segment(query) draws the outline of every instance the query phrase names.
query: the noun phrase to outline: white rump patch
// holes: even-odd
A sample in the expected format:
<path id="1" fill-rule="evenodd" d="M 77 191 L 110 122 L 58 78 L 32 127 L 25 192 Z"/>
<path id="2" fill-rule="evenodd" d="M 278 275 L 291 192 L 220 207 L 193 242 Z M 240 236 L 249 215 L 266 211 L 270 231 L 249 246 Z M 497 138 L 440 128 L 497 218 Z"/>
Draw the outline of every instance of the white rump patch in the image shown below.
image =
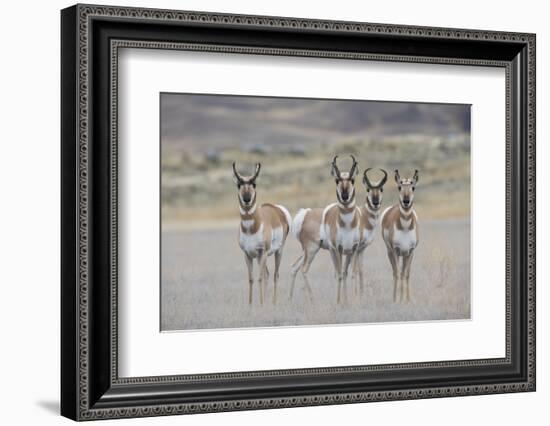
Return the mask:
<path id="1" fill-rule="evenodd" d="M 287 208 L 281 205 L 276 205 L 276 207 L 280 209 L 283 213 L 286 219 L 287 225 L 289 228 L 290 229 L 292 223 L 292 219 L 290 213 Z"/>
<path id="2" fill-rule="evenodd" d="M 307 214 L 311 209 L 309 208 L 301 208 L 298 212 L 294 218 L 292 222 L 291 231 L 295 238 L 298 239 L 302 229 L 303 223 Z"/>

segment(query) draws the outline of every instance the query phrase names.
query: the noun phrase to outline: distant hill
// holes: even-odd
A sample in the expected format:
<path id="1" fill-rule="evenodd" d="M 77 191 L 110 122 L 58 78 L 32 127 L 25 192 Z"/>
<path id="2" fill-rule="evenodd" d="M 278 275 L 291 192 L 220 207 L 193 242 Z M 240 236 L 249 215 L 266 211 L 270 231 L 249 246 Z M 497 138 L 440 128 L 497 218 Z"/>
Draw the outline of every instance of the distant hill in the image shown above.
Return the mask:
<path id="1" fill-rule="evenodd" d="M 407 134 L 422 134 L 428 137 L 446 137 L 450 135 L 470 133 L 470 105 L 366 101 L 353 101 L 208 95 L 182 94 L 162 94 L 161 96 L 161 133 L 163 148 L 172 151 L 203 152 L 259 145 L 271 150 L 286 149 L 290 146 L 329 143 L 342 139 Z"/>

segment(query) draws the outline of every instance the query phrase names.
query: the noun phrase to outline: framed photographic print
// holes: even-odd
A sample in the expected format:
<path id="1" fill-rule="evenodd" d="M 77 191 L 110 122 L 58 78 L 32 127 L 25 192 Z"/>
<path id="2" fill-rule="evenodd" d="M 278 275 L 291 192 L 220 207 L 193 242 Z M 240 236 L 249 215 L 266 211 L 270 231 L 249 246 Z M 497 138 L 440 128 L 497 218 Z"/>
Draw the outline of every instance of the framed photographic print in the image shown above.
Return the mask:
<path id="1" fill-rule="evenodd" d="M 74 420 L 133 417 L 529 391 L 535 391 L 535 38 L 532 34 L 85 5 L 76 5 L 61 11 L 62 87 L 62 341 L 61 412 Z"/>

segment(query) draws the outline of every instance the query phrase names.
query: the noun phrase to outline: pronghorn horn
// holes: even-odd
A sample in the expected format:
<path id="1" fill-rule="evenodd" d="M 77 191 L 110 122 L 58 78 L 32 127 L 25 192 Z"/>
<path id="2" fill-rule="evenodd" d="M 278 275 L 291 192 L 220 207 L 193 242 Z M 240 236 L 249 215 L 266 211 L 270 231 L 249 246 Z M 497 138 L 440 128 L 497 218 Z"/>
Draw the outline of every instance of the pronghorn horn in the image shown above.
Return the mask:
<path id="1" fill-rule="evenodd" d="M 377 189 L 382 187 L 385 183 L 387 179 L 387 172 L 383 169 L 379 169 L 384 175 L 384 176 L 377 185 L 372 184 L 368 178 L 368 172 L 373 169 L 371 168 L 367 168 L 364 172 L 363 180 L 365 185 L 372 189 Z"/>
<path id="2" fill-rule="evenodd" d="M 261 165 L 262 164 L 258 163 L 256 165 L 255 172 L 252 178 L 251 177 L 251 181 L 255 181 L 258 176 L 260 171 Z"/>
<path id="3" fill-rule="evenodd" d="M 338 157 L 337 155 L 333 158 L 332 165 L 332 171 L 333 175 L 339 179 L 341 178 L 340 173 L 340 172 L 337 166 L 336 161 Z"/>
<path id="4" fill-rule="evenodd" d="M 243 178 L 238 172 L 236 169 L 236 164 L 234 161 L 232 165 L 233 169 L 234 175 L 238 182 L 241 183 L 243 182 Z"/>
<path id="5" fill-rule="evenodd" d="M 419 176 L 418 174 L 418 170 L 415 170 L 415 172 L 413 178 L 415 182 L 415 185 L 418 181 Z"/>
<path id="6" fill-rule="evenodd" d="M 352 155 L 350 155 L 351 159 L 352 157 L 353 163 L 349 173 L 350 178 L 353 178 L 355 175 L 357 171 L 357 162 L 354 156 Z"/>
<path id="7" fill-rule="evenodd" d="M 380 188 L 386 183 L 388 176 L 387 172 L 383 169 L 379 169 L 384 175 L 384 176 L 380 181 L 377 186 L 379 188 Z"/>
<path id="8" fill-rule="evenodd" d="M 363 178 L 363 182 L 367 187 L 372 188 L 373 188 L 373 186 L 368 178 L 368 177 L 367 173 L 373 168 L 368 168 L 364 171 Z"/>

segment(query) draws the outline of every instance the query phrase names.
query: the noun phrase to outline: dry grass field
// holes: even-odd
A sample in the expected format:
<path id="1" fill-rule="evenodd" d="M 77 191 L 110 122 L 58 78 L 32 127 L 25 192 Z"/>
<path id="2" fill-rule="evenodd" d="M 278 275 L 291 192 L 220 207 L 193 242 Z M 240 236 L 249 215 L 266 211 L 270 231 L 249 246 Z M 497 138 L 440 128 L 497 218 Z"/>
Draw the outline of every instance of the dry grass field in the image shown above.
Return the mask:
<path id="1" fill-rule="evenodd" d="M 365 252 L 364 268 L 366 275 L 366 286 L 362 297 L 354 292 L 349 279 L 347 290 L 348 302 L 336 305 L 336 283 L 328 252 L 320 251 L 311 268 L 309 276 L 313 292 L 313 301 L 309 300 L 300 275 L 298 275 L 293 300 L 289 301 L 290 283 L 290 264 L 299 256 L 300 244 L 290 235 L 285 247 L 278 290 L 278 304 L 272 305 L 270 297 L 265 305 L 260 307 L 258 288 L 254 287 L 254 304 L 248 305 L 248 283 L 244 259 L 237 242 L 238 218 L 230 228 L 207 230 L 172 230 L 162 234 L 162 245 L 161 330 L 213 329 L 217 328 L 286 326 L 322 324 L 470 319 L 470 234 L 469 221 L 441 219 L 423 221 L 420 208 L 420 240 L 411 269 L 411 304 L 394 304 L 392 298 L 393 285 L 391 269 L 382 240 L 379 236 Z M 272 294 L 273 286 L 270 280 L 268 295 Z M 272 271 L 273 258 L 269 262 Z"/>

